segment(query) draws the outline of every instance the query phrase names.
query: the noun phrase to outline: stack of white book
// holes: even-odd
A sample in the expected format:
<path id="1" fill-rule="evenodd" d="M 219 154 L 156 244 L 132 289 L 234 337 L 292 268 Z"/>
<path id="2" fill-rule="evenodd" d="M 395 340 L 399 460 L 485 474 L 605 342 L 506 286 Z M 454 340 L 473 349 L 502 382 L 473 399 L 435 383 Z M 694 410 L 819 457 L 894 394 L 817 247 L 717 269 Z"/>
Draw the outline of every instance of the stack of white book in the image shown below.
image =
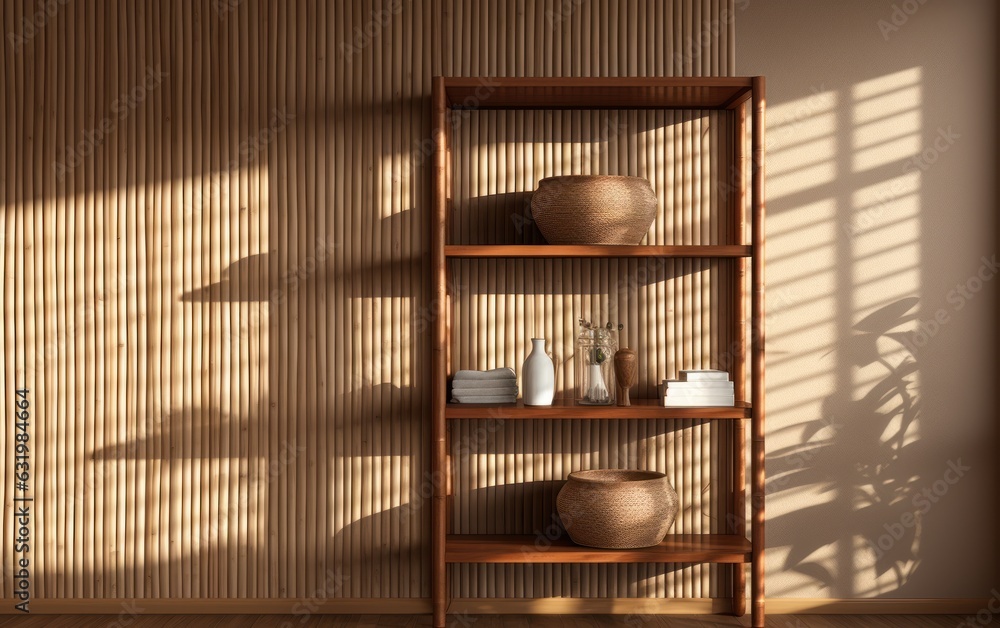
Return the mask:
<path id="1" fill-rule="evenodd" d="M 707 370 L 682 370 L 679 374 L 679 379 L 673 380 L 664 380 L 662 387 L 662 402 L 665 407 L 730 406 L 735 406 L 733 382 L 729 380 L 729 375 L 726 371 L 706 369 Z"/>

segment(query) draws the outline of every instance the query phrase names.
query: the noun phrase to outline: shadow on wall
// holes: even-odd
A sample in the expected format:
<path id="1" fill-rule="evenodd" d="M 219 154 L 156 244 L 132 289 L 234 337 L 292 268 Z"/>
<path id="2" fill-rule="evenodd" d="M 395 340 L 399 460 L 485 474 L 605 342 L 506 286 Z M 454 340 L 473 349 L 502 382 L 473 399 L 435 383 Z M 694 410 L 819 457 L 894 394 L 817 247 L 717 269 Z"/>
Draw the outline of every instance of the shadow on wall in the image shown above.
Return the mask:
<path id="1" fill-rule="evenodd" d="M 411 578 L 401 589 L 397 560 L 420 565 L 427 550 L 422 536 L 426 523 L 431 486 L 424 471 L 411 454 L 424 444 L 407 442 L 413 393 L 385 383 L 336 398 L 335 407 L 359 407 L 353 415 L 372 419 L 338 423 L 332 428 L 344 435 L 339 441 L 354 443 L 350 451 L 328 449 L 304 439 L 286 424 L 262 426 L 255 410 L 239 416 L 213 408 L 189 408 L 166 415 L 159 423 L 150 424 L 144 436 L 94 451 L 96 478 L 114 475 L 109 466 L 133 461 L 148 498 L 146 513 L 151 530 L 171 530 L 166 522 L 187 518 L 189 509 L 201 506 L 200 516 L 191 515 L 191 525 L 168 539 L 170 549 L 135 564 L 149 582 L 176 576 L 179 568 L 227 588 L 217 595 L 243 595 L 241 586 L 253 591 L 271 587 L 272 595 L 285 596 L 297 586 L 318 587 L 311 595 L 318 598 L 357 595 L 368 588 L 381 588 L 387 595 L 422 590 L 423 576 Z M 161 488 L 178 484 L 163 482 L 164 478 L 187 478 L 188 492 L 178 495 Z M 275 537 L 290 539 L 290 551 L 280 551 Z M 315 418 L 325 430 L 333 420 Z M 189 492 L 201 497 L 188 504 Z M 337 529 L 331 538 L 323 536 L 329 529 Z"/>
<path id="2" fill-rule="evenodd" d="M 330 282 L 340 282 L 362 298 L 397 298 L 418 299 L 423 288 L 398 276 L 399 266 L 405 261 L 398 258 L 365 265 L 355 262 L 352 266 L 342 269 L 336 267 L 331 259 L 345 243 L 339 241 L 331 242 L 318 237 L 295 258 L 283 259 L 279 256 L 267 253 L 255 254 L 236 260 L 220 273 L 220 281 L 182 293 L 180 302 L 212 303 L 267 302 L 272 309 L 283 305 L 298 292 L 306 293 L 314 299 L 332 291 Z M 404 210 L 381 220 L 380 227 L 387 234 L 407 233 L 412 227 L 412 210 Z M 422 258 L 411 258 L 404 262 L 419 264 Z"/>
<path id="3" fill-rule="evenodd" d="M 855 508 L 846 511 L 839 500 L 822 501 L 770 519 L 780 528 L 814 531 L 809 544 L 792 545 L 782 567 L 804 574 L 834 591 L 846 584 L 820 562 L 809 559 L 818 548 L 837 543 L 845 529 L 868 540 L 876 558 L 875 569 L 878 576 L 890 571 L 900 585 L 919 567 L 919 551 L 922 532 L 921 518 L 948 489 L 934 484 L 930 495 L 923 492 L 925 481 L 919 461 L 909 454 L 916 441 L 914 426 L 921 413 L 916 378 L 920 369 L 916 348 L 920 331 L 903 330 L 917 319 L 917 298 L 905 298 L 879 309 L 854 325 L 854 335 L 839 347 L 839 358 L 855 369 L 878 365 L 882 374 L 858 400 L 840 390 L 824 400 L 822 418 L 794 426 L 801 443 L 776 450 L 768 456 L 768 466 L 779 471 L 768 478 L 768 493 L 779 491 L 795 492 L 815 486 L 823 493 L 850 488 Z M 832 520 L 839 524 L 835 529 L 829 525 Z"/>
<path id="4" fill-rule="evenodd" d="M 994 185 L 983 159 L 997 153 L 977 135 L 994 115 L 985 92 L 995 93 L 996 74 L 962 65 L 959 60 L 984 51 L 996 13 L 995 3 L 969 3 L 969 7 L 927 3 L 887 31 L 879 31 L 879 20 L 888 20 L 896 5 L 870 2 L 846 12 L 837 2 L 758 4 L 744 15 L 741 73 L 768 73 L 767 186 L 768 214 L 768 591 L 775 597 L 988 597 L 994 546 L 995 501 L 993 408 L 987 401 L 995 366 L 992 343 L 994 324 L 984 262 L 995 250 L 995 241 L 982 232 L 993 219 L 981 209 Z M 788 50 L 830 50 L 834 64 L 818 55 L 788 55 Z M 767 48 L 751 43 L 767 37 Z"/>

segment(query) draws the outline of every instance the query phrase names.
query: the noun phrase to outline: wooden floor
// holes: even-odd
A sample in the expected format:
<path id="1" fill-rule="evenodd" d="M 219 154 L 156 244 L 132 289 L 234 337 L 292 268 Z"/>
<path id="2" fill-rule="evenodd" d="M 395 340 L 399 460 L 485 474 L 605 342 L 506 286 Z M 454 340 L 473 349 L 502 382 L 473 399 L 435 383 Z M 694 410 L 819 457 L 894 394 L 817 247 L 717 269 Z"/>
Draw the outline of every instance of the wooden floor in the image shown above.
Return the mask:
<path id="1" fill-rule="evenodd" d="M 237 628 L 396 627 L 430 626 L 430 615 L 205 615 L 147 615 L 135 617 L 108 615 L 17 615 L 0 617 L 0 628 L 17 627 L 35 628 Z M 691 616 L 525 615 L 467 615 L 450 617 L 449 628 L 601 628 L 611 626 L 638 628 L 707 628 L 750 625 L 749 615 L 739 619 L 723 616 Z M 899 627 L 932 628 L 944 627 L 957 628 L 967 617 L 955 615 L 797 615 L 775 615 L 768 619 L 767 626 L 775 628 L 894 628 Z M 1000 625 L 1000 621 L 992 623 L 979 625 Z"/>

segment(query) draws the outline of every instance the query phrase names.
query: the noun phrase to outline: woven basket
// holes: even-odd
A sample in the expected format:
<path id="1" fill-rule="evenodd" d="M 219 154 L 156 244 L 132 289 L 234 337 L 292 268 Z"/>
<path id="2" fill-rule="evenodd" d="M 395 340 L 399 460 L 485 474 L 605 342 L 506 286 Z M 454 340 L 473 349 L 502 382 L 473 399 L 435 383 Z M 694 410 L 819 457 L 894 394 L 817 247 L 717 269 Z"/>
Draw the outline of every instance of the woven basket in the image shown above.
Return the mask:
<path id="1" fill-rule="evenodd" d="M 557 498 L 557 509 L 563 524 L 572 540 L 577 544 L 596 548 L 629 549 L 653 546 L 660 543 L 673 523 L 678 511 L 678 495 L 663 473 L 648 471 L 607 469 L 572 472 Z"/>
<path id="2" fill-rule="evenodd" d="M 544 178 L 540 181 L 531 201 L 532 217 L 549 244 L 567 244 L 638 245 L 651 225 L 656 213 L 656 198 L 648 181 L 642 177 L 621 176 L 577 175 Z"/>

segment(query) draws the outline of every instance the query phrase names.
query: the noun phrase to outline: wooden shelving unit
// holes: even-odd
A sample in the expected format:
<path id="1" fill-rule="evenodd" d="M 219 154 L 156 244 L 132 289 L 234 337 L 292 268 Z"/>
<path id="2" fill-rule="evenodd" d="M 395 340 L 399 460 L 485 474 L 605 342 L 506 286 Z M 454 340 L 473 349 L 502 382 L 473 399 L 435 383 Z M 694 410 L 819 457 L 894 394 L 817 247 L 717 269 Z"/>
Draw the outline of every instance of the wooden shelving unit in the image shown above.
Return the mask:
<path id="1" fill-rule="evenodd" d="M 733 563 L 732 612 L 739 617 L 746 612 L 746 565 L 750 565 L 752 626 L 764 627 L 764 400 L 763 167 L 764 77 L 640 78 L 433 78 L 433 134 L 435 149 L 431 235 L 432 303 L 448 304 L 447 266 L 452 258 L 722 258 L 734 265 L 732 329 L 738 350 L 731 374 L 739 403 L 734 407 L 665 408 L 655 400 L 637 400 L 631 408 L 579 406 L 572 401 L 558 401 L 551 407 L 528 407 L 518 404 L 484 405 L 448 404 L 446 394 L 450 366 L 448 352 L 450 333 L 449 316 L 438 316 L 433 327 L 431 459 L 433 477 L 445 479 L 433 484 L 431 553 L 433 626 L 444 627 L 449 600 L 447 573 L 448 563 Z M 448 244 L 447 237 L 450 210 L 451 110 L 473 109 L 711 109 L 731 111 L 733 122 L 732 226 L 737 242 L 722 245 L 654 246 L 472 245 Z M 560 540 L 536 548 L 534 535 L 448 535 L 449 450 L 447 420 L 493 419 L 691 419 L 732 421 L 733 472 L 731 482 L 730 534 L 670 535 L 658 546 L 636 550 L 604 550 L 582 547 Z M 743 166 L 748 116 L 752 119 L 750 178 L 750 237 L 747 243 L 744 216 L 747 184 Z M 745 507 L 746 420 L 750 421 L 751 491 L 752 524 L 748 540 Z M 741 349 L 747 346 L 745 288 L 748 270 L 751 284 L 749 356 Z M 750 387 L 745 386 L 748 362 Z"/>

